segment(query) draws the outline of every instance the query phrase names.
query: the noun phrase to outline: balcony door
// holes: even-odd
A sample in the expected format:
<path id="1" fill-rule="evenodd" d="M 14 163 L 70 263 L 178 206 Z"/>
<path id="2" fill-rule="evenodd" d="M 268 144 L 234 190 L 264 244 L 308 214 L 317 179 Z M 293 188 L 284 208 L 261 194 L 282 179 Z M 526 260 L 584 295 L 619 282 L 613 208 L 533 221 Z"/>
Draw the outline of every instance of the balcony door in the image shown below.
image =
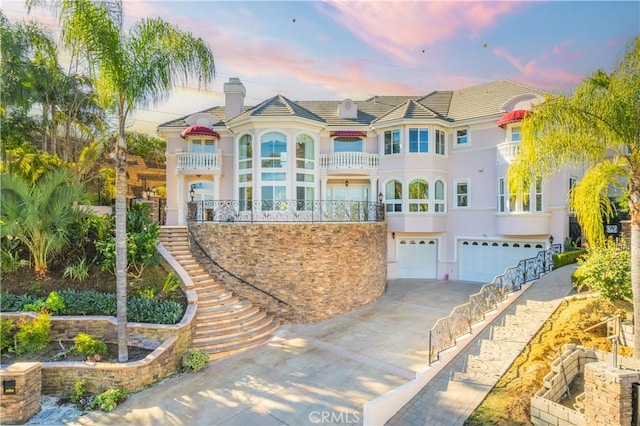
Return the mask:
<path id="1" fill-rule="evenodd" d="M 212 182 L 197 182 L 191 184 L 189 193 L 193 201 L 197 202 L 196 207 L 196 221 L 209 221 L 213 220 L 213 213 L 214 207 L 213 202 L 216 198 L 214 192 L 214 186 Z"/>
<path id="2" fill-rule="evenodd" d="M 351 184 L 347 186 L 342 184 L 333 186 L 329 185 L 328 190 L 329 194 L 328 211 L 332 218 L 339 221 L 346 220 L 350 221 L 359 220 L 366 220 L 369 214 L 369 208 L 368 204 L 369 198 L 369 185 Z"/>

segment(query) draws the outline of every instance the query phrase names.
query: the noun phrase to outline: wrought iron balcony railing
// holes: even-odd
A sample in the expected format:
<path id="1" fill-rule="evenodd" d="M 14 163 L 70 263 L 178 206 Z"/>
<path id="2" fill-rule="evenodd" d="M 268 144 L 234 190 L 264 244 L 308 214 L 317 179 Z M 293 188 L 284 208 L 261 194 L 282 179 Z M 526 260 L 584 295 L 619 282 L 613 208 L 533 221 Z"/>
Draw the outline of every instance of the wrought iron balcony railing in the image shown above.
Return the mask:
<path id="1" fill-rule="evenodd" d="M 259 201 L 217 200 L 204 200 L 188 202 L 188 221 L 207 222 L 342 222 L 379 222 L 384 221 L 384 205 L 380 203 L 357 201 L 307 200 L 263 200 Z"/>

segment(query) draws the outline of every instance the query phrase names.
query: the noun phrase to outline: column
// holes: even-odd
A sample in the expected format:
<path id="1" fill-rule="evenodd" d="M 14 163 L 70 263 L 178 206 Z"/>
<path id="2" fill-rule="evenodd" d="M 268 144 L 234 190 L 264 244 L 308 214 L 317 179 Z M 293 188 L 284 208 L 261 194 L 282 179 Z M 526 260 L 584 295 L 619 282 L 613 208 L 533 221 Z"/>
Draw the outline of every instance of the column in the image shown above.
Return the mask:
<path id="1" fill-rule="evenodd" d="M 370 185 L 370 192 L 369 190 L 370 196 L 370 202 L 377 203 L 378 201 L 377 180 L 377 178 L 375 178 L 371 177 L 370 179 L 369 177 Z"/>
<path id="2" fill-rule="evenodd" d="M 177 201 L 178 205 L 178 225 L 186 225 L 186 214 L 185 210 L 186 206 L 185 193 L 185 180 L 184 175 L 178 175 Z"/>
<path id="3" fill-rule="evenodd" d="M 327 187 L 328 178 L 324 177 L 321 178 L 321 183 L 320 194 L 319 199 L 324 201 L 328 200 Z"/>

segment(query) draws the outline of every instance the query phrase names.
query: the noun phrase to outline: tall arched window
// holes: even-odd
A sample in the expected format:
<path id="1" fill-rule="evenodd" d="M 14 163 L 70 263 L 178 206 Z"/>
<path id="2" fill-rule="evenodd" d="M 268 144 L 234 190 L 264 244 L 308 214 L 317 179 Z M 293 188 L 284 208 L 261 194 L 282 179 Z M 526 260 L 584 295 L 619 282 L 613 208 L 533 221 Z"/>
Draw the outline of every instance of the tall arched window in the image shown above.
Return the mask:
<path id="1" fill-rule="evenodd" d="M 385 188 L 386 212 L 402 212 L 402 183 L 397 180 L 392 180 L 387 182 Z"/>
<path id="2" fill-rule="evenodd" d="M 280 201 L 286 201 L 287 167 L 287 143 L 285 134 L 274 132 L 270 132 L 263 135 L 261 139 L 261 149 L 260 153 L 261 163 L 261 197 L 263 210 L 275 210 L 280 208 Z"/>
<path id="3" fill-rule="evenodd" d="M 239 209 L 242 211 L 251 210 L 251 206 L 253 198 L 252 189 L 253 191 L 253 154 L 252 139 L 251 135 L 245 134 L 238 140 L 238 193 Z"/>
<path id="4" fill-rule="evenodd" d="M 445 186 L 443 180 L 438 180 L 435 182 L 434 209 L 435 212 L 444 213 L 445 211 Z"/>
<path id="5" fill-rule="evenodd" d="M 313 206 L 315 183 L 315 155 L 314 142 L 313 138 L 305 134 L 297 135 L 296 142 L 296 190 L 297 210 L 311 210 Z"/>
<path id="6" fill-rule="evenodd" d="M 429 193 L 428 183 L 424 180 L 420 179 L 416 179 L 411 181 L 409 185 L 409 212 L 428 212 L 428 203 Z"/>

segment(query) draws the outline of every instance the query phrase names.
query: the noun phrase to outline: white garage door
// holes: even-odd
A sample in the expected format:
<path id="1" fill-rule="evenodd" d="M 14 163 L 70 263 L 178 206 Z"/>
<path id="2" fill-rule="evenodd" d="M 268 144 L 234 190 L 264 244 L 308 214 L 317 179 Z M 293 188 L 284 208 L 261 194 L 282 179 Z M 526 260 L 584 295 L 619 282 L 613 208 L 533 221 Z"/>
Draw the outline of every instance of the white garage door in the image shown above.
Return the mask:
<path id="1" fill-rule="evenodd" d="M 542 243 L 530 242 L 481 241 L 466 240 L 459 242 L 459 280 L 473 281 L 489 283 L 493 280 L 495 276 L 503 274 L 505 270 L 509 267 L 517 266 L 520 260 L 535 257 L 543 248 Z"/>
<path id="2" fill-rule="evenodd" d="M 437 275 L 437 243 L 435 239 L 421 238 L 400 238 L 398 242 L 398 278 L 405 278 L 435 279 Z"/>

